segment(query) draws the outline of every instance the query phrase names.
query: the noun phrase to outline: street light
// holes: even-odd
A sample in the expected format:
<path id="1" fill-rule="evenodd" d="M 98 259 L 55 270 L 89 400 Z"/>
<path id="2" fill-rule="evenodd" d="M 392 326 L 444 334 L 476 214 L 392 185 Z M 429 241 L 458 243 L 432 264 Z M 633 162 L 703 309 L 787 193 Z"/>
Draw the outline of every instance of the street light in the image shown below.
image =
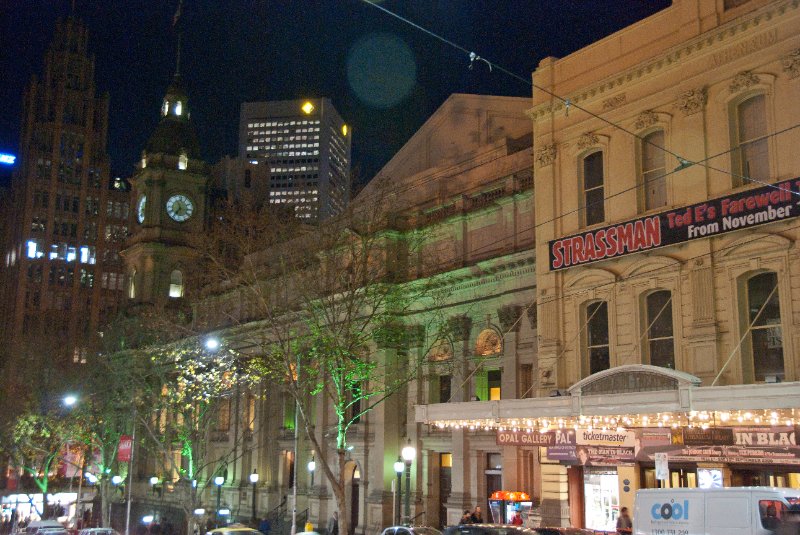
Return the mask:
<path id="1" fill-rule="evenodd" d="M 74 406 L 77 402 L 77 397 L 74 395 L 69 394 L 71 395 L 65 395 L 63 399 L 63 403 L 66 407 L 70 407 Z"/>
<path id="2" fill-rule="evenodd" d="M 404 523 L 406 526 L 410 525 L 411 519 L 410 501 L 411 487 L 411 465 L 416 456 L 416 449 L 411 444 L 410 438 L 407 445 L 401 450 L 401 455 L 405 463 L 406 483 L 406 490 L 404 508 Z"/>
<path id="3" fill-rule="evenodd" d="M 256 519 L 257 493 L 257 484 L 259 480 L 259 476 L 255 468 L 252 473 L 249 475 L 249 479 L 252 485 L 252 494 L 253 492 L 252 501 L 252 520 L 255 525 Z"/>
<path id="4" fill-rule="evenodd" d="M 402 476 L 404 468 L 404 463 L 399 455 L 397 460 L 393 466 L 397 475 L 397 479 L 395 497 L 395 515 L 394 521 L 395 525 L 400 525 L 401 507 L 402 481 Z"/>
<path id="5" fill-rule="evenodd" d="M 219 348 L 220 344 L 219 340 L 217 338 L 211 337 L 212 338 L 208 338 L 205 342 L 205 346 L 207 350 L 211 351 L 215 351 Z"/>
<path id="6" fill-rule="evenodd" d="M 217 476 L 214 478 L 214 482 L 217 487 L 217 492 L 216 515 L 216 520 L 217 528 L 219 525 L 220 510 L 221 498 L 221 488 L 225 481 L 225 478 L 222 476 Z"/>
<path id="7" fill-rule="evenodd" d="M 310 473 L 310 486 L 313 487 L 314 485 L 314 477 L 316 466 L 315 460 L 313 454 L 311 459 L 307 464 L 307 468 Z"/>

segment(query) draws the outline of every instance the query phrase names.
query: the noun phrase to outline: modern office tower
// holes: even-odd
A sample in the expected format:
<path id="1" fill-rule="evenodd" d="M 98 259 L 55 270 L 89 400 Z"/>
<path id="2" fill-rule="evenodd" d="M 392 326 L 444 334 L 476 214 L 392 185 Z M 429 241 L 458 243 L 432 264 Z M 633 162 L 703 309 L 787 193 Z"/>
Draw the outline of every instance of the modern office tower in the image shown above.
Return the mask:
<path id="1" fill-rule="evenodd" d="M 36 358 L 60 365 L 85 362 L 87 353 L 102 321 L 115 311 L 124 294 L 124 268 L 118 253 L 129 226 L 129 189 L 123 179 L 110 179 L 106 142 L 108 119 L 108 95 L 96 96 L 94 81 L 94 58 L 86 53 L 88 36 L 85 26 L 73 17 L 57 24 L 54 38 L 45 57 L 44 74 L 41 79 L 34 76 L 25 94 L 18 161 L 11 185 L 12 210 L 3 214 L 9 228 L 4 243 L 0 281 L 5 293 L 0 308 L 0 336 L 11 348 L 9 353 L 25 360 L 27 366 L 37 366 Z"/>
<path id="2" fill-rule="evenodd" d="M 350 178 L 351 131 L 327 98 L 316 99 L 244 103 L 241 108 L 240 121 L 239 156 L 257 164 L 264 163 L 270 166 L 269 191 L 270 203 L 293 206 L 296 216 L 305 220 L 323 220 L 342 212 L 350 201 Z"/>

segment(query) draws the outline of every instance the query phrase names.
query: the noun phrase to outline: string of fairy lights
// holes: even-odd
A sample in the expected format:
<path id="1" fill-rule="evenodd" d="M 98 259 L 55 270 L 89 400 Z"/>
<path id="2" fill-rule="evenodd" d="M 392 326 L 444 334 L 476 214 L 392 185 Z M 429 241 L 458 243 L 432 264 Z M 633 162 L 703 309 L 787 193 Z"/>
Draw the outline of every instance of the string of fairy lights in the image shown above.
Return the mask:
<path id="1" fill-rule="evenodd" d="M 760 409 L 708 411 L 666 412 L 645 414 L 597 415 L 592 416 L 584 415 L 563 417 L 507 418 L 436 420 L 427 422 L 432 430 L 453 430 L 514 432 L 541 433 L 557 430 L 617 431 L 622 432 L 636 428 L 667 428 L 671 429 L 688 428 L 707 429 L 733 426 L 760 427 L 797 426 L 800 409 Z"/>

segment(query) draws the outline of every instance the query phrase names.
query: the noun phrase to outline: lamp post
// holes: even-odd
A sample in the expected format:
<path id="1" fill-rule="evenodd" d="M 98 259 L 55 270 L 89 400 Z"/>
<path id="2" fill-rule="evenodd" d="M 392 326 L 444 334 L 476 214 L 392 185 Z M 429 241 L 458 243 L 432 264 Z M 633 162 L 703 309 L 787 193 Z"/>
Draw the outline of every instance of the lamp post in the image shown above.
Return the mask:
<path id="1" fill-rule="evenodd" d="M 404 462 L 399 455 L 397 460 L 393 466 L 397 476 L 395 495 L 395 504 L 394 525 L 400 525 L 401 507 L 402 481 L 402 476 L 404 469 Z"/>
<path id="2" fill-rule="evenodd" d="M 410 499 L 411 489 L 411 465 L 416 456 L 416 449 L 411 444 L 410 438 L 407 445 L 402 449 L 401 454 L 405 464 L 406 484 L 406 489 L 404 507 L 404 525 L 410 525 L 411 519 Z"/>
<path id="3" fill-rule="evenodd" d="M 314 483 L 314 477 L 316 465 L 315 460 L 313 454 L 311 460 L 307 463 L 307 468 L 310 473 L 310 485 L 313 489 Z"/>
<path id="4" fill-rule="evenodd" d="M 214 478 L 214 482 L 217 487 L 217 495 L 215 517 L 215 522 L 217 527 L 219 527 L 220 510 L 221 500 L 221 488 L 225 481 L 225 478 L 222 476 L 217 476 Z"/>
<path id="5" fill-rule="evenodd" d="M 156 487 L 158 483 L 159 479 L 157 476 L 152 476 L 149 478 L 149 482 L 151 486 L 151 492 L 154 497 L 155 497 L 157 492 Z M 153 507 L 153 515 L 151 515 L 155 518 L 157 517 L 155 508 L 156 510 L 155 504 Z"/>
<path id="6" fill-rule="evenodd" d="M 249 475 L 249 479 L 252 485 L 252 515 L 251 517 L 255 527 L 255 525 L 257 518 L 256 514 L 257 500 L 257 484 L 259 480 L 259 476 L 255 468 L 252 473 Z"/>

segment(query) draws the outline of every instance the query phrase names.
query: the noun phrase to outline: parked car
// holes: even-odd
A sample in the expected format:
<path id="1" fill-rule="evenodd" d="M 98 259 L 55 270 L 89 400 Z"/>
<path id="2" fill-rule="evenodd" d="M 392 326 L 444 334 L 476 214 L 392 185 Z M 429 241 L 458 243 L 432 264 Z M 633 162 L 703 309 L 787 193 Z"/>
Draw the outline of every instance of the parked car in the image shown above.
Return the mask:
<path id="1" fill-rule="evenodd" d="M 380 535 L 443 535 L 440 531 L 434 528 L 425 526 L 394 526 L 385 528 Z"/>
<path id="2" fill-rule="evenodd" d="M 566 527 L 544 527 L 528 528 L 520 526 L 501 524 L 464 524 L 462 525 L 446 527 L 442 535 L 594 535 L 595 531 L 586 529 Z"/>
<path id="3" fill-rule="evenodd" d="M 232 524 L 211 530 L 205 535 L 264 535 L 260 532 L 242 524 L 237 524 Z"/>
<path id="4" fill-rule="evenodd" d="M 87 528 L 81 529 L 78 533 L 78 535 L 120 535 L 117 531 L 112 528 L 108 527 L 97 527 L 95 528 Z"/>

